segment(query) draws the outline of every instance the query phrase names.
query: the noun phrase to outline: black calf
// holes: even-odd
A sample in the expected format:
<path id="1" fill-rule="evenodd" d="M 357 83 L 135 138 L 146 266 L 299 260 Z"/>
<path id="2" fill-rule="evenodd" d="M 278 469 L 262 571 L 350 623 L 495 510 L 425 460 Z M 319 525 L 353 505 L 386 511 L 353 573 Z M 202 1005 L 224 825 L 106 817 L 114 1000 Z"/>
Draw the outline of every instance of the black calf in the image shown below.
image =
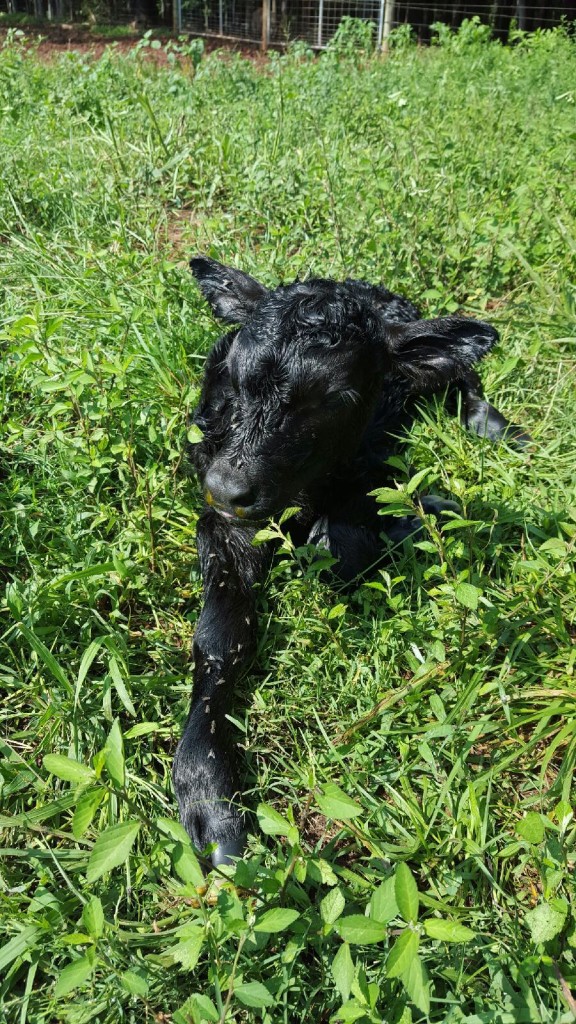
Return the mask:
<path id="1" fill-rule="evenodd" d="M 246 274 L 206 258 L 196 258 L 190 266 L 217 318 L 238 326 L 220 338 L 207 357 L 203 389 L 195 420 L 205 437 L 190 453 L 208 503 L 198 523 L 198 549 L 204 585 L 204 602 L 194 638 L 194 682 L 191 709 L 174 762 L 174 783 L 183 823 L 198 848 L 217 843 L 212 859 L 215 865 L 242 851 L 245 821 L 233 801 L 238 789 L 225 721 L 234 684 L 253 652 L 256 626 L 253 585 L 264 577 L 270 556 L 269 545 L 254 547 L 251 542 L 259 524 L 291 505 L 301 508 L 290 531 L 296 543 L 322 543 L 339 560 L 334 570 L 347 581 L 362 573 L 382 555 L 381 531 L 404 537 L 414 528 L 411 522 L 394 520 L 387 528 L 367 492 L 391 482 L 386 460 L 402 446 L 397 437 L 412 421 L 421 398 L 446 392 L 453 404 L 459 395 L 464 425 L 491 439 L 523 435 L 486 401 L 474 365 L 493 347 L 498 333 L 486 323 L 459 317 L 422 321 L 418 309 L 405 299 L 365 282 L 314 279 L 268 290 Z M 435 512 L 454 505 L 430 497 L 423 500 Z"/>

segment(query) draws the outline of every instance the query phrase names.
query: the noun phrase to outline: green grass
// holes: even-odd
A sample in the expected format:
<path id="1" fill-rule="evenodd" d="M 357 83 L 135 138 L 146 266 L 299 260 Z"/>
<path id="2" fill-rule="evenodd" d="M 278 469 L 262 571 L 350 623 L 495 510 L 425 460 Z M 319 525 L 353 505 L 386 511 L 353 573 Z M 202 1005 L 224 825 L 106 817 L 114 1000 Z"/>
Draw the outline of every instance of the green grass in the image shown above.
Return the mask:
<path id="1" fill-rule="evenodd" d="M 344 40 L 316 61 L 299 48 L 259 69 L 236 55 L 209 56 L 168 43 L 168 66 L 109 50 L 100 60 L 68 53 L 47 66 L 13 39 L 0 52 L 1 533 L 0 662 L 1 706 L 0 1015 L 18 1024 L 105 1022 L 327 1021 L 561 1024 L 574 1019 L 576 976 L 574 773 L 576 750 L 574 551 L 576 499 L 574 110 L 576 65 L 573 43 L 561 32 L 537 35 L 506 51 L 467 32 L 425 52 L 401 44 L 386 61 L 356 53 Z M 201 600 L 194 536 L 201 497 L 185 466 L 186 417 L 196 401 L 204 356 L 219 333 L 189 276 L 185 259 L 199 251 L 239 265 L 269 284 L 311 273 L 379 280 L 421 302 L 429 316 L 462 309 L 496 323 L 502 342 L 482 371 L 490 398 L 535 438 L 529 454 L 491 446 L 465 434 L 440 409 L 428 408 L 410 440 L 408 465 L 397 472 L 407 502 L 414 473 L 428 469 L 426 487 L 458 497 L 464 512 L 441 536 L 430 521 L 424 542 L 392 555 L 387 569 L 351 594 L 327 587 L 310 552 L 284 547 L 262 596 L 258 663 L 238 691 L 234 712 L 249 806 L 260 806 L 257 834 L 233 884 L 202 896 L 199 864 L 177 824 L 169 770 L 190 691 L 190 643 Z"/>

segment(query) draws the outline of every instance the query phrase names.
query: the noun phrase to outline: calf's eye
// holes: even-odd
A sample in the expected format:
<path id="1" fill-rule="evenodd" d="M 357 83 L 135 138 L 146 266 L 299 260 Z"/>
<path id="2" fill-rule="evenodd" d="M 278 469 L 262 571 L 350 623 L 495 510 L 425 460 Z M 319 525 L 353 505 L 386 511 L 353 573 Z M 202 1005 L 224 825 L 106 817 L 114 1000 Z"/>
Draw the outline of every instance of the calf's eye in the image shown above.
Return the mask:
<path id="1" fill-rule="evenodd" d="M 338 343 L 339 339 L 338 335 L 333 335 L 326 331 L 320 331 L 315 334 L 311 343 L 312 347 L 323 347 L 325 348 L 334 346 Z"/>

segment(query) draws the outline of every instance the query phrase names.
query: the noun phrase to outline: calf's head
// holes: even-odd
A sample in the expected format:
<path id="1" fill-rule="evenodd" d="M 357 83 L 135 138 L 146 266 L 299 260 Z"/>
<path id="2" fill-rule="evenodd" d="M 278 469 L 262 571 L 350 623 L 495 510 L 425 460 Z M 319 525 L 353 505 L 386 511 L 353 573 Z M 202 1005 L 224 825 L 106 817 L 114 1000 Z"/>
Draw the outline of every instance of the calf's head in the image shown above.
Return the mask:
<path id="1" fill-rule="evenodd" d="M 217 417 L 212 409 L 204 410 L 207 434 L 218 438 L 202 479 L 207 501 L 225 516 L 246 522 L 261 521 L 297 503 L 332 470 L 354 456 L 384 389 L 403 379 L 411 382 L 410 389 L 422 395 L 439 390 L 458 378 L 489 350 L 498 335 L 489 325 L 465 318 L 452 317 L 429 321 L 396 322 L 390 294 L 362 282 L 313 279 L 269 290 L 248 275 L 204 257 L 191 260 L 191 269 L 217 318 L 239 327 L 227 336 L 218 372 Z"/>

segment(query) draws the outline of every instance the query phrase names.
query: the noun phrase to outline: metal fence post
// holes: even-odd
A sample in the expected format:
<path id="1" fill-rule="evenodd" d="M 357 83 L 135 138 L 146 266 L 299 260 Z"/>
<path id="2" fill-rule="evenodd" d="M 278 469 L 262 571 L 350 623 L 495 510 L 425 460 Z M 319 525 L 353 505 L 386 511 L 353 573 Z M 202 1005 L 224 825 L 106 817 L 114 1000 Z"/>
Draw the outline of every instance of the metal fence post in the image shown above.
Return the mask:
<path id="1" fill-rule="evenodd" d="M 223 0 L 219 0 L 218 8 L 219 24 L 219 34 L 223 36 L 224 30 L 224 11 Z"/>
<path id="2" fill-rule="evenodd" d="M 318 17 L 317 44 L 318 48 L 322 48 L 323 44 L 323 24 L 324 4 L 324 0 L 319 0 Z"/>
<path id="3" fill-rule="evenodd" d="M 173 30 L 176 35 L 180 34 L 182 30 L 182 0 L 173 0 Z"/>

